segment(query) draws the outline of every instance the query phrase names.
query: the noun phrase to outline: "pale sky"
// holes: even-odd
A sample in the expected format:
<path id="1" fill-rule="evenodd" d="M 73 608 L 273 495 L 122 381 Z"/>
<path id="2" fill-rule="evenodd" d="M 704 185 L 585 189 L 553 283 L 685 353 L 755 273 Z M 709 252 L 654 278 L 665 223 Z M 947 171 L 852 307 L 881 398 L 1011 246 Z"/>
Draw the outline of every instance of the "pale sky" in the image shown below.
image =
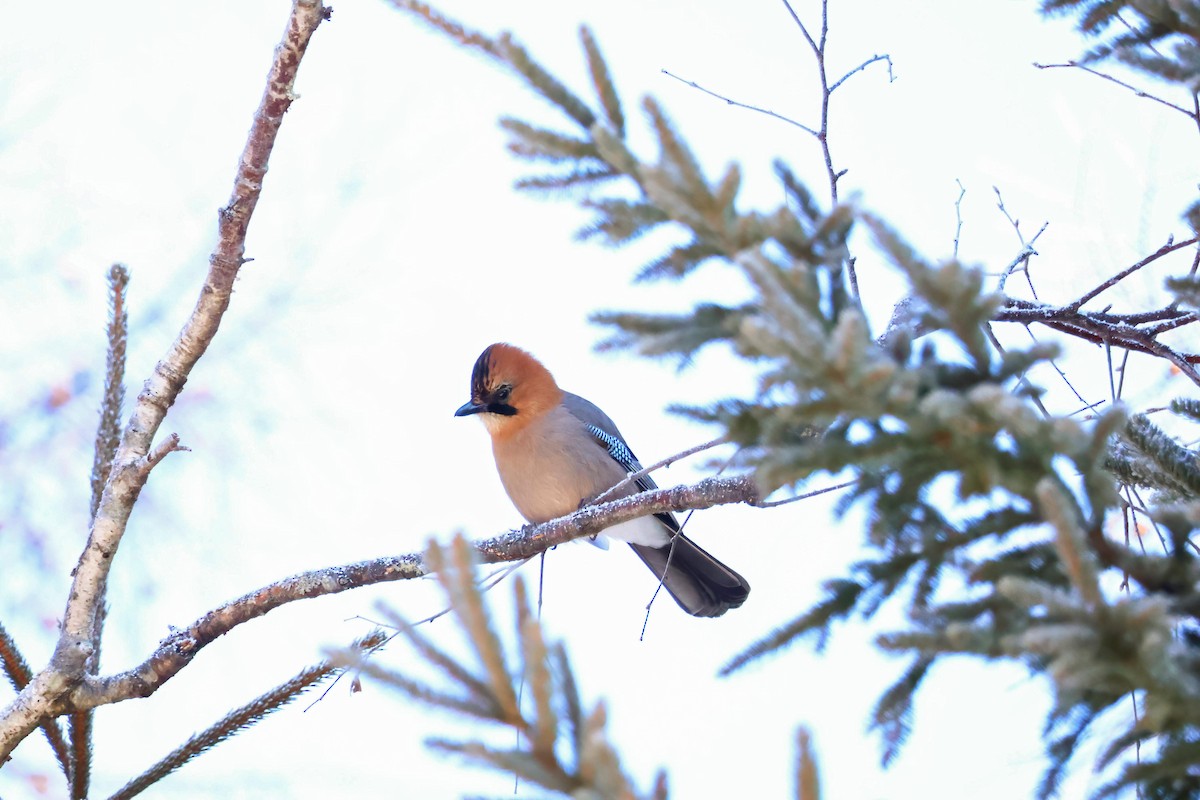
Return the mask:
<path id="1" fill-rule="evenodd" d="M 565 387 L 604 407 L 646 464 L 713 437 L 712 431 L 667 414 L 665 407 L 752 391 L 752 373 L 715 350 L 689 370 L 591 351 L 602 334 L 585 320 L 594 309 L 676 309 L 746 291 L 727 269 L 712 264 L 684 284 L 632 284 L 632 276 L 655 252 L 651 241 L 617 252 L 571 239 L 587 218 L 569 202 L 516 195 L 510 185 L 527 168 L 508 157 L 496 119 L 504 114 L 558 122 L 516 79 L 378 2 L 341 2 L 310 45 L 249 235 L 247 264 L 222 330 L 165 423 L 193 452 L 173 455 L 152 475 L 116 563 L 105 671 L 140 662 L 162 636 L 219 603 L 299 570 L 416 550 L 459 529 L 479 539 L 521 524 L 495 476 L 484 430 L 451 414 L 466 398 L 471 364 L 486 344 L 506 339 L 538 354 Z M 587 701 L 607 700 L 613 738 L 642 787 L 665 765 L 675 797 L 790 797 L 796 726 L 812 727 L 828 798 L 1027 797 L 1041 777 L 1046 687 L 1017 666 L 949 662 L 935 671 L 918 697 L 916 734 L 887 772 L 867 723 L 874 701 L 908 663 L 876 654 L 873 636 L 904 624 L 896 609 L 839 629 L 824 654 L 801 643 L 726 680 L 713 677 L 725 660 L 808 607 L 861 553 L 860 517 L 831 520 L 829 497 L 768 511 L 726 506 L 696 515 L 688 532 L 752 583 L 747 605 L 717 620 L 692 620 L 662 597 L 640 642 L 643 611 L 655 581 L 627 548 L 561 547 L 547 558 L 544 619 L 549 636 L 565 640 Z M 286 19 L 285 2 L 161 3 L 10 4 L 0 34 L 0 367 L 6 389 L 0 412 L 27 406 L 78 371 L 102 367 L 107 264 L 121 260 L 132 271 L 129 387 L 135 392 L 192 307 L 267 66 Z M 1021 250 L 1012 228 L 996 208 L 994 185 L 1028 237 L 1048 220 L 1032 269 L 1043 298 L 1064 301 L 1178 235 L 1195 176 L 1177 165 L 1190 131 L 1184 117 L 1078 71 L 1033 69 L 1031 61 L 1064 62 L 1084 49 L 1065 22 L 1040 22 L 1031 2 L 844 2 L 831 9 L 830 70 L 838 75 L 878 52 L 891 54 L 896 80 L 876 63 L 835 94 L 831 139 L 844 193 L 885 217 L 930 259 L 952 253 L 958 181 L 963 182 L 961 258 L 996 272 Z M 540 60 L 589 98 L 577 26 L 591 24 L 617 78 L 635 144 L 653 156 L 637 101 L 652 92 L 691 141 L 711 177 L 740 161 L 748 208 L 782 202 L 769 165 L 780 156 L 823 197 L 823 169 L 815 142 L 792 125 L 719 102 L 662 74 L 664 69 L 725 95 L 815 125 L 817 97 L 810 53 L 781 3 L 613 2 L 598 4 L 470 1 L 444 5 L 446 13 L 488 32 L 510 27 Z M 341 685 L 306 713 L 304 699 L 167 778 L 147 797 L 449 797 L 510 794 L 511 781 L 431 755 L 421 741 L 463 731 L 457 723 L 370 683 L 353 697 Z M 101 797 L 214 719 L 363 633 L 378 600 L 415 620 L 441 608 L 427 581 L 383 586 L 283 608 L 215 643 L 153 698 L 99 710 L 94 792 Z M 86 528 L 90 436 L 99 392 L 94 383 L 32 455 L 0 452 L 0 478 L 22 489 L 21 512 L 49 533 L 46 574 L 3 577 L 0 617 L 40 667 Z M 52 769 L 44 739 L 31 736 L 0 775 L 0 798 L 33 797 L 29 775 Z M 869 307 L 885 321 L 899 282 L 864 243 L 858 269 Z M 1106 397 L 1100 352 L 1079 347 L 1072 377 L 1091 400 Z M 1166 371 L 1152 363 L 1135 373 L 1133 403 L 1161 400 Z M 1112 300 L 1138 303 L 1161 288 L 1161 270 Z M 703 476 L 703 460 L 657 475 L 662 486 Z M 1091 783 L 1086 756 L 1063 796 L 1080 796 Z M 399 644 L 379 657 L 400 669 L 414 661 Z M 795 2 L 796 11 L 816 26 L 818 3 Z M 428 633 L 451 642 L 457 631 L 443 621 Z M 0 526 L 0 557 L 16 548 Z M 508 585 L 492 593 L 507 611 Z"/>

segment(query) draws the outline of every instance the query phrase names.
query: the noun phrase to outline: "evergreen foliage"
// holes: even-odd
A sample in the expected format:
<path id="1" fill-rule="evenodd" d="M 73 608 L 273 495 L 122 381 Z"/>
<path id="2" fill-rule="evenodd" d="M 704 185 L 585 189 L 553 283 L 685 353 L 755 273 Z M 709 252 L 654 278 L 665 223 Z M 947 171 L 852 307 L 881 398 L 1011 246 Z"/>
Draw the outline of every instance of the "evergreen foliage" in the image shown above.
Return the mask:
<path id="1" fill-rule="evenodd" d="M 640 792 L 622 769 L 619 754 L 606 735 L 607 712 L 602 701 L 587 711 L 563 645 L 549 642 L 530 605 L 522 578 L 514 579 L 516 652 L 507 653 L 498 632 L 499 624 L 485 604 L 475 570 L 476 549 L 460 535 L 444 548 L 432 543 L 426 556 L 449 600 L 450 609 L 474 655 L 469 665 L 433 643 L 414 626 L 390 614 L 392 621 L 422 661 L 438 670 L 453 687 L 447 690 L 405 672 L 394 671 L 359 652 L 342 653 L 341 660 L 422 703 L 454 711 L 493 730 L 517 731 L 516 741 L 504 746 L 484 739 L 462 741 L 446 738 L 430 738 L 429 746 L 444 753 L 457 755 L 472 763 L 512 773 L 522 782 L 562 796 L 619 800 L 667 800 L 666 775 L 659 773 L 650 792 Z M 815 787 L 815 772 L 804 780 Z"/>
<path id="2" fill-rule="evenodd" d="M 294 676 L 242 706 L 232 709 L 210 727 L 192 736 L 153 765 L 127 783 L 111 796 L 110 800 L 124 800 L 140 794 L 190 761 L 224 741 L 251 727 L 266 717 L 282 708 L 312 688 L 342 673 L 339 666 L 332 661 L 327 660 L 304 668 Z M 353 643 L 347 651 L 357 654 L 378 649 L 386 643 L 387 637 L 379 631 L 373 631 Z"/>
<path id="3" fill-rule="evenodd" d="M 1114 778 L 1099 791 L 1104 797 L 1133 785 L 1152 798 L 1195 796 L 1200 763 L 1200 640 L 1189 627 L 1200 612 L 1200 567 L 1191 538 L 1200 526 L 1200 456 L 1194 446 L 1117 402 L 1089 419 L 1048 413 L 1026 374 L 1060 352 L 1053 344 L 1000 350 L 989 326 L 1000 321 L 1040 322 L 1058 331 L 1168 359 L 1199 386 L 1195 354 L 1181 354 L 1157 340 L 1158 333 L 1196 322 L 1196 270 L 1169 282 L 1177 301 L 1160 311 L 1124 316 L 1082 310 L 1088 301 L 1156 258 L 1197 240 L 1169 245 L 1066 307 L 1033 307 L 986 285 L 984 270 L 955 260 L 930 262 L 879 217 L 848 203 L 825 208 L 783 163 L 775 166 L 788 201 L 774 210 L 751 211 L 738 205 L 739 166 L 714 181 L 706 176 L 683 134 L 653 98 L 640 104 L 659 151 L 650 158 L 634 152 L 625 137 L 629 121 L 598 46 L 587 28 L 580 33 L 596 100 L 590 107 L 506 34 L 494 38 L 468 31 L 420 2 L 393 0 L 467 46 L 483 49 L 565 114 L 566 131 L 505 118 L 512 154 L 555 170 L 524 179 L 521 188 L 579 192 L 580 204 L 594 215 L 579 236 L 619 246 L 666 225 L 685 238 L 646 264 L 641 278 L 681 280 L 706 261 L 737 272 L 752 290 L 753 299 L 733 306 L 711 299 L 682 314 L 600 312 L 593 319 L 610 332 L 602 346 L 687 362 L 700 349 L 720 342 L 759 368 L 758 392 L 679 412 L 711 423 L 739 446 L 738 464 L 753 471 L 765 495 L 825 474 L 856 478 L 839 509 L 861 508 L 867 521 L 861 560 L 826 585 L 826 595 L 729 661 L 726 674 L 808 636 L 822 646 L 835 623 L 855 615 L 870 619 L 886 602 L 903 604 L 909 626 L 878 636 L 880 648 L 910 656 L 910 665 L 878 702 L 872 725 L 882 734 L 884 763 L 893 759 L 914 725 L 913 698 L 937 661 L 956 654 L 1018 661 L 1049 680 L 1056 697 L 1045 731 L 1050 766 L 1038 796 L 1053 796 L 1079 742 L 1101 714 L 1132 697 L 1137 710 L 1102 756 Z M 1108 58 L 1195 93 L 1200 87 L 1200 4 L 1192 0 L 1045 1 L 1045 13 L 1073 14 L 1086 34 L 1106 38 L 1086 56 L 1092 64 Z M 855 226 L 867 229 L 878 253 L 908 280 L 908 296 L 897 299 L 898 325 L 879 335 L 858 301 L 848 240 Z M 1128 536 L 1130 513 L 1159 532 L 1160 551 Z M 1172 432 L 1200 418 L 1195 398 L 1172 403 Z M 1129 329 L 1155 320 L 1141 339 L 1108 336 L 1109 324 Z M 480 750 L 475 755 L 510 769 L 497 755 Z M 1111 534 L 1124 518 L 1125 542 Z"/>
<path id="4" fill-rule="evenodd" d="M 1044 13 L 1069 14 L 1078 19 L 1079 29 L 1088 36 L 1107 37 L 1088 53 L 1087 61 L 1097 61 L 1112 58 L 1169 82 L 1183 84 L 1193 92 L 1200 91 L 1200 7 L 1191 2 L 1172 2 L 1168 0 L 1043 0 L 1041 4 Z"/>

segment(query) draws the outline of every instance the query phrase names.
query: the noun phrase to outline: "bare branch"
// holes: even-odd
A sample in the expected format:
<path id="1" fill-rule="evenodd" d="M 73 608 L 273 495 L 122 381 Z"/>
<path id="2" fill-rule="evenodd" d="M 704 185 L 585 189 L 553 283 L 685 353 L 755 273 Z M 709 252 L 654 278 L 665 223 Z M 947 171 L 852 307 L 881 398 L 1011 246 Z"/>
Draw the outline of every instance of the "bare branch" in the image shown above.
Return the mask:
<path id="1" fill-rule="evenodd" d="M 60 637 L 50 662 L 0 714 L 0 764 L 41 720 L 61 712 L 64 697 L 85 678 L 86 664 L 95 651 L 91 638 L 103 600 L 105 582 L 133 507 L 155 462 L 177 446 L 177 440 L 165 449 L 163 444 L 151 454 L 151 444 L 168 410 L 182 390 L 191 371 L 215 335 L 231 297 L 233 285 L 244 259 L 246 231 L 261 192 L 268 160 L 284 116 L 296 96 L 293 90 L 297 70 L 312 35 L 328 13 L 320 0 L 295 0 L 282 41 L 277 46 L 262 100 L 256 112 L 239 165 L 230 201 L 219 213 L 217 244 L 196 307 L 139 394 L 117 449 L 87 543 L 78 562 L 63 619 Z"/>
<path id="2" fill-rule="evenodd" d="M 301 573 L 256 590 L 211 611 L 165 638 L 148 658 L 135 668 L 110 676 L 95 678 L 88 676 L 68 695 L 57 700 L 63 710 L 91 708 L 132 698 L 149 696 L 186 666 L 202 648 L 239 625 L 262 616 L 286 603 L 338 593 L 376 583 L 417 578 L 429 573 L 421 553 L 381 558 Z M 692 485 L 660 489 L 585 508 L 561 518 L 480 541 L 475 546 L 483 563 L 498 563 L 524 560 L 567 541 L 597 534 L 607 527 L 643 516 L 670 511 L 697 510 L 734 503 L 758 504 L 759 491 L 750 475 L 724 478 L 709 478 Z"/>
<path id="3" fill-rule="evenodd" d="M 1200 124 L 1200 115 L 1192 111 L 1151 94 L 1134 86 L 1105 73 L 1099 71 L 1077 61 L 1072 60 L 1064 63 L 1046 64 L 1034 62 L 1033 66 L 1038 69 L 1075 68 L 1106 80 L 1133 92 L 1139 97 L 1151 100 L 1181 113 Z"/>
<path id="4" fill-rule="evenodd" d="M 794 126 L 815 137 L 819 137 L 818 131 L 795 120 L 768 109 L 740 102 L 710 90 L 692 81 L 682 78 L 663 68 L 662 73 L 706 94 L 723 101 L 730 105 L 764 114 Z"/>
<path id="5" fill-rule="evenodd" d="M 761 508 L 770 508 L 789 504 L 831 492 L 840 490 L 854 485 L 859 482 L 856 479 L 838 484 L 807 492 L 794 496 L 775 501 L 760 501 L 752 505 Z"/>
<path id="6" fill-rule="evenodd" d="M 1065 307 L 1057 307 L 1009 297 L 1005 306 L 999 310 L 993 319 L 1000 322 L 1037 323 L 1085 340 L 1136 352 L 1147 353 L 1168 360 L 1192 381 L 1200 385 L 1200 374 L 1195 365 L 1200 364 L 1200 354 L 1177 351 L 1156 339 L 1157 327 L 1141 328 L 1133 319 L 1147 315 L 1116 315 L 1103 312 L 1084 312 Z M 1179 320 L 1177 327 L 1197 321 L 1196 315 L 1188 312 L 1174 311 L 1170 318 Z"/>
<path id="7" fill-rule="evenodd" d="M 811 48 L 816 54 L 820 55 L 822 50 L 798 16 L 788 0 L 783 0 L 784 4 L 793 20 L 802 33 Z M 823 8 L 825 8 L 825 0 L 823 0 Z"/>
<path id="8" fill-rule="evenodd" d="M 960 240 L 963 223 L 961 211 L 961 205 L 966 193 L 965 187 L 959 179 L 956 179 L 960 192 L 954 204 L 956 223 L 952 256 L 956 260 L 958 257 Z"/>
<path id="9" fill-rule="evenodd" d="M 993 186 L 993 190 L 996 195 L 998 208 L 1012 226 L 1022 248 L 1018 254 L 1001 275 L 998 285 L 998 291 L 1004 291 L 1008 277 L 1020 267 L 1020 271 L 1024 271 L 1032 296 L 1037 300 L 1037 293 L 1029 273 L 1029 261 L 1034 256 L 1039 255 L 1034 245 L 1048 227 L 1048 221 L 1043 223 L 1035 235 L 1027 241 L 1020 229 L 1020 222 L 1011 215 L 1005 205 L 999 187 Z"/>
<path id="10" fill-rule="evenodd" d="M 831 93 L 836 90 L 848 79 L 859 72 L 864 70 L 870 65 L 879 61 L 886 61 L 888 68 L 889 84 L 895 81 L 893 64 L 889 54 L 876 54 L 866 60 L 846 73 L 829 87 L 829 92 Z"/>
<path id="11" fill-rule="evenodd" d="M 1200 243 L 1200 237 L 1194 237 L 1175 243 L 1169 241 L 1153 253 L 1122 271 L 1117 273 L 1072 303 L 1065 307 L 1068 311 L 1076 311 L 1089 301 L 1135 272 L 1164 256 L 1181 249 Z"/>

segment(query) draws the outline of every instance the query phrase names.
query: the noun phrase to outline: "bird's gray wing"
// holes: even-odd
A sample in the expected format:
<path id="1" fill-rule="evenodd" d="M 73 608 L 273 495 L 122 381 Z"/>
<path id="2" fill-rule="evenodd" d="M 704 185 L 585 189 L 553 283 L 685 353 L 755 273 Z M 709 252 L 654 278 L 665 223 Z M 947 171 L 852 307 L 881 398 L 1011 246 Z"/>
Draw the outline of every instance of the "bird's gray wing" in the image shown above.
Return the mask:
<path id="1" fill-rule="evenodd" d="M 571 414 L 582 422 L 597 444 L 605 448 L 611 458 L 619 464 L 629 473 L 638 472 L 643 468 L 613 421 L 600 409 L 588 400 L 572 393 L 564 392 L 563 404 Z M 673 514 L 666 512 L 655 516 L 667 526 L 670 531 L 678 533 L 679 525 Z M 634 480 L 639 491 L 647 491 L 659 487 L 648 474 Z"/>
<path id="2" fill-rule="evenodd" d="M 681 533 L 677 519 L 670 512 L 655 515 L 673 535 L 671 543 L 659 547 L 631 544 L 632 548 L 660 580 L 669 593 L 686 612 L 695 616 L 715 617 L 741 605 L 748 595 L 749 585 L 741 576 L 709 554 Z M 642 466 L 611 419 L 590 401 L 573 394 L 565 393 L 563 404 L 571 414 L 581 421 L 598 445 L 604 447 L 610 456 L 628 472 L 640 471 Z M 640 491 L 658 488 L 649 475 L 635 480 Z"/>

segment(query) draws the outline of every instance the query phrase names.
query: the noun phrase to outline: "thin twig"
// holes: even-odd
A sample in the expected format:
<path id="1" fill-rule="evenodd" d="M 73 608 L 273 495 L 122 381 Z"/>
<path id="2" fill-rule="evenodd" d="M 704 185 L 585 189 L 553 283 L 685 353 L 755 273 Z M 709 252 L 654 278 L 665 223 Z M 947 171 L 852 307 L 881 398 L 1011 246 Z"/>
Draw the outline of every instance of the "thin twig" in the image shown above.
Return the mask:
<path id="1" fill-rule="evenodd" d="M 1200 235 L 1178 242 L 1168 242 L 1157 250 L 1131 266 L 1117 273 L 1073 302 L 1064 307 L 1070 311 L 1075 311 L 1100 294 L 1149 264 L 1175 251 L 1200 243 Z"/>
<path id="2" fill-rule="evenodd" d="M 1035 235 L 1027 241 L 1020 229 L 1020 222 L 1011 215 L 1005 205 L 999 187 L 993 186 L 993 190 L 996 195 L 998 208 L 1010 223 L 1021 245 L 1021 250 L 1001 275 L 998 285 L 998 291 L 1004 292 L 1007 278 L 1021 265 L 1021 269 L 1026 275 L 1027 283 L 1034 298 L 1037 299 L 1037 293 L 1029 273 L 1029 264 L 1031 257 L 1039 255 L 1033 246 L 1048 227 L 1048 221 L 1044 222 Z"/>
<path id="3" fill-rule="evenodd" d="M 1038 69 L 1075 68 L 1116 84 L 1135 93 L 1136 96 L 1154 101 L 1183 114 L 1200 124 L 1200 112 L 1192 112 L 1185 108 L 1158 97 L 1105 73 L 1099 71 L 1077 61 L 1072 60 L 1064 63 L 1046 64 L 1034 62 L 1033 66 Z"/>
<path id="4" fill-rule="evenodd" d="M 481 593 L 489 591 L 532 559 L 527 559 L 509 564 L 476 581 Z M 385 628 L 397 630 L 373 647 L 365 651 L 361 657 L 362 662 L 369 661 L 369 657 L 380 650 L 403 632 L 398 630 L 395 625 L 368 618 L 361 615 L 356 615 L 347 620 L 362 620 L 377 628 Z M 337 675 L 333 681 L 303 710 L 306 712 L 324 700 L 329 693 L 340 681 L 345 673 L 345 670 Z M 410 627 L 431 623 L 453 611 L 453 607 L 447 607 L 419 621 L 412 623 Z M 361 671 L 361 667 L 355 670 L 356 676 Z"/>
<path id="5" fill-rule="evenodd" d="M 1035 388 L 1028 379 L 1024 370 L 1018 377 L 1018 382 L 1026 388 L 1028 397 L 1039 410 L 1045 419 L 1050 419 L 1051 415 L 1043 403 Z M 985 323 L 984 331 L 993 347 L 1001 357 L 1006 356 L 1006 351 L 994 332 L 991 323 Z"/>
<path id="6" fill-rule="evenodd" d="M 1058 365 L 1056 359 L 1049 359 L 1048 362 L 1058 375 L 1063 382 L 1080 402 L 1085 404 L 1084 410 L 1089 410 L 1103 404 L 1105 401 L 1099 401 L 1095 403 L 1088 404 L 1088 402 L 1076 388 L 1068 378 L 1066 374 Z M 1026 333 L 1035 344 L 1040 344 L 1040 340 L 1027 325 L 1025 328 Z"/>
<path id="7" fill-rule="evenodd" d="M 729 105 L 764 114 L 796 127 L 815 137 L 819 137 L 818 131 L 793 119 L 768 109 L 741 102 L 730 98 L 709 89 L 697 83 L 674 74 L 666 69 L 661 69 L 662 73 L 706 94 L 723 101 Z"/>
<path id="8" fill-rule="evenodd" d="M 152 450 L 145 458 L 143 462 L 146 470 L 148 471 L 159 464 L 166 456 L 173 452 L 190 452 L 190 448 L 181 445 L 179 437 L 177 433 L 171 433 Z"/>
<path id="9" fill-rule="evenodd" d="M 1125 19 L 1122 13 L 1118 13 L 1114 16 L 1121 25 L 1136 36 L 1140 36 L 1141 32 Z M 1157 49 L 1152 42 L 1142 42 L 1143 46 L 1160 58 L 1164 58 L 1162 52 Z"/>
<path id="10" fill-rule="evenodd" d="M 533 557 L 507 564 L 478 580 L 477 585 L 481 594 L 489 591 L 509 576 L 528 563 Z M 410 625 L 414 626 L 428 624 L 453 611 L 453 607 L 449 606 L 439 611 Z M 382 627 L 392 627 L 386 625 Z"/>
<path id="11" fill-rule="evenodd" d="M 645 633 L 647 629 L 650 613 L 655 601 L 665 586 L 666 577 L 675 553 L 676 544 L 678 540 L 673 535 L 663 572 L 650 599 L 645 606 L 645 613 L 641 630 L 638 641 L 644 641 Z M 718 476 L 722 474 L 732 465 L 740 450 L 740 448 L 729 456 L 715 474 Z M 683 520 L 679 525 L 678 533 L 682 534 L 696 511 L 690 509 Z M 712 445 L 724 442 L 725 438 L 723 437 L 707 444 Z M 700 446 L 700 449 L 706 449 L 706 446 Z M 698 452 L 698 448 L 692 448 Z"/>
<path id="12" fill-rule="evenodd" d="M 675 454 L 651 465 L 629 474 L 615 485 L 606 490 L 590 501 L 594 505 L 616 496 L 620 492 L 642 478 L 658 470 L 669 466 L 683 459 L 721 445 L 729 440 L 725 437 L 720 437 Z"/>
<path id="13" fill-rule="evenodd" d="M 958 258 L 961 232 L 963 225 L 963 221 L 961 211 L 961 205 L 966 193 L 965 187 L 960 180 L 956 178 L 956 182 L 959 186 L 960 192 L 954 204 L 956 223 L 952 256 L 956 261 Z"/>
<path id="14" fill-rule="evenodd" d="M 1120 376 L 1117 387 L 1117 398 L 1123 397 L 1123 389 L 1128 369 L 1128 365 L 1130 353 L 1130 350 L 1123 350 L 1121 365 L 1118 369 Z"/>
<path id="15" fill-rule="evenodd" d="M 892 61 L 889 54 L 876 54 L 866 60 L 846 73 L 831 85 L 829 89 L 831 93 L 840 87 L 844 82 L 855 74 L 865 69 L 870 65 L 879 61 L 886 61 L 888 68 L 889 83 L 895 82 L 895 78 Z"/>
<path id="16" fill-rule="evenodd" d="M 815 41 L 804 24 L 800 19 L 791 5 L 787 0 L 783 0 L 783 3 L 795 23 L 802 33 L 814 53 L 820 54 L 821 49 Z"/>
<path id="17" fill-rule="evenodd" d="M 827 493 L 850 487 L 858 483 L 858 479 L 811 491 L 795 496 L 775 501 L 761 501 L 753 505 L 759 508 L 771 508 L 789 504 Z"/>

